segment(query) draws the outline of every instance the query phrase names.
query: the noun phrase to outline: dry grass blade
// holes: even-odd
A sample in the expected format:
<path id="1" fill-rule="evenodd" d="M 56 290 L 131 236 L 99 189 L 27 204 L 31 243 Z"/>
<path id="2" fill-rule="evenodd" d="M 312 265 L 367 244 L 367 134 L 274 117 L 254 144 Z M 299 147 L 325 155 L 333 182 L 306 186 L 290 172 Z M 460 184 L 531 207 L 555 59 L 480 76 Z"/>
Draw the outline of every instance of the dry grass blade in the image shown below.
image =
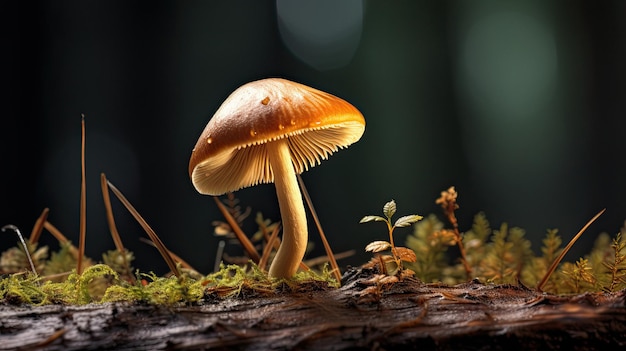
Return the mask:
<path id="1" fill-rule="evenodd" d="M 598 217 L 604 213 L 606 209 L 603 209 L 587 222 L 579 232 L 572 238 L 568 244 L 561 253 L 554 261 L 551 265 L 542 279 L 537 286 L 537 291 L 542 291 L 542 289 L 547 282 L 551 275 L 556 269 L 558 265 L 566 254 L 574 244 L 586 230 Z"/>
<path id="2" fill-rule="evenodd" d="M 311 200 L 307 190 L 303 181 L 300 175 L 298 173 L 297 177 L 301 190 L 318 230 L 324 247 L 330 263 L 332 270 L 337 282 L 341 283 L 341 273 L 333 253 L 327 240 Z"/>
<path id="3" fill-rule="evenodd" d="M 146 232 L 165 261 L 171 271 L 178 277 L 180 276 L 180 273 L 173 258 L 168 250 L 160 239 L 153 230 L 132 205 L 125 197 L 111 182 L 107 180 L 108 187 L 126 208 L 142 227 Z"/>
<path id="4" fill-rule="evenodd" d="M 218 197 L 214 196 L 214 199 L 219 209 L 225 218 L 227 222 L 230 226 L 233 232 L 252 261 L 258 264 L 260 260 L 260 257 L 254 246 L 239 226 L 236 221 Z"/>
<path id="5" fill-rule="evenodd" d="M 33 244 L 37 243 L 41 235 L 44 225 L 44 224 L 47 219 L 49 212 L 49 208 L 44 208 L 44 209 L 41 214 L 36 221 L 31 232 L 31 234 L 29 238 L 29 243 Z"/>
<path id="6" fill-rule="evenodd" d="M 86 230 L 86 186 L 85 163 L 85 116 L 82 114 L 81 125 L 81 181 L 80 204 L 79 234 L 79 254 L 77 258 L 77 274 L 82 274 L 82 263 L 85 252 Z"/>

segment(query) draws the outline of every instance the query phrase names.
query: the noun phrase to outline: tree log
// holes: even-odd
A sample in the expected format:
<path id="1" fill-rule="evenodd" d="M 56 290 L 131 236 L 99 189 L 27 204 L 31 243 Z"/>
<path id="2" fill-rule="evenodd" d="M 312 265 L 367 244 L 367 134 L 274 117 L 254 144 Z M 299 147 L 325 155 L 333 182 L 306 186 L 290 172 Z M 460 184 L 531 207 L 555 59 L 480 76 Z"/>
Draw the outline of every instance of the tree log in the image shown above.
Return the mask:
<path id="1" fill-rule="evenodd" d="M 410 277 L 397 282 L 385 282 L 368 270 L 352 269 L 345 274 L 342 288 L 303 287 L 295 291 L 264 293 L 242 291 L 237 297 L 219 298 L 209 295 L 202 303 L 193 305 L 159 306 L 136 303 L 107 303 L 78 306 L 58 305 L 32 306 L 0 304 L 0 349 L 5 350 L 227 350 L 452 350 L 511 350 L 564 349 L 568 350 L 623 349 L 626 345 L 626 290 L 613 293 L 589 293 L 571 296 L 556 296 L 519 286 L 483 284 L 475 281 L 455 286 L 422 283 Z"/>

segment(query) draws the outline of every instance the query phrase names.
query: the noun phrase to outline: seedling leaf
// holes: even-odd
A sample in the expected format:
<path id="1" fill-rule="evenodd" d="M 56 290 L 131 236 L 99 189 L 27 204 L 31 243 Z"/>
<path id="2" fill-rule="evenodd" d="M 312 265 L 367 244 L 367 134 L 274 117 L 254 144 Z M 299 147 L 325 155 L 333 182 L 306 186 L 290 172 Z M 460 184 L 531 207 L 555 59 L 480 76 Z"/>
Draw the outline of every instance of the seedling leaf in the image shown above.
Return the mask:
<path id="1" fill-rule="evenodd" d="M 384 205 L 383 209 L 383 213 L 387 218 L 391 219 L 395 213 L 396 211 L 396 204 L 394 200 L 391 200 Z"/>
<path id="2" fill-rule="evenodd" d="M 398 218 L 394 225 L 396 227 L 405 227 L 409 226 L 414 223 L 417 222 L 423 218 L 422 216 L 418 215 L 409 215 Z"/>
<path id="3" fill-rule="evenodd" d="M 367 215 L 369 216 L 364 216 L 360 221 L 359 223 L 364 223 L 374 221 L 386 221 L 386 219 L 380 216 L 372 215 Z"/>
<path id="4" fill-rule="evenodd" d="M 391 248 L 391 244 L 389 242 L 385 241 L 375 241 L 370 243 L 366 246 L 365 251 L 370 252 L 378 252 L 386 250 L 390 248 Z"/>

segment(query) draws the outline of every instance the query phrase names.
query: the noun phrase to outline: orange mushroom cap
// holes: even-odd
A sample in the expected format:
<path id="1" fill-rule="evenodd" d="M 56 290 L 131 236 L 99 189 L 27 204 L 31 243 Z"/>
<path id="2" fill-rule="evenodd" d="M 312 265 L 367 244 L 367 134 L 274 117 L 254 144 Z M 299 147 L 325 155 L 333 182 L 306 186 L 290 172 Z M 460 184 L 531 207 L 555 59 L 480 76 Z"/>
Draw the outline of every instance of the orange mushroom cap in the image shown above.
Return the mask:
<path id="1" fill-rule="evenodd" d="M 189 164 L 189 174 L 195 188 L 202 194 L 217 195 L 262 183 L 270 183 L 274 181 L 274 175 L 269 160 L 265 144 L 276 140 L 287 138 L 291 157 L 295 172 L 299 174 L 318 164 L 338 149 L 346 147 L 359 140 L 364 132 L 365 120 L 359 110 L 346 101 L 333 95 L 302 84 L 279 78 L 269 78 L 248 83 L 235 90 L 222 104 L 206 126 L 192 152 Z"/>

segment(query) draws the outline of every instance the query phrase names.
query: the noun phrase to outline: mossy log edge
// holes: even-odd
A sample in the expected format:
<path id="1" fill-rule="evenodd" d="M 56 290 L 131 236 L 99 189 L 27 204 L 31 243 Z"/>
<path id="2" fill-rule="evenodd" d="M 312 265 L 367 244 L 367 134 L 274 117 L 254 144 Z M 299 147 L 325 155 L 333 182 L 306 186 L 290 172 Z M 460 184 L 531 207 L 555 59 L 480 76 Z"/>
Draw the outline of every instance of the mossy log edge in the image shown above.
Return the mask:
<path id="1" fill-rule="evenodd" d="M 237 297 L 221 299 L 208 297 L 202 304 L 190 306 L 159 306 L 134 303 L 112 303 L 77 306 L 58 305 L 30 306 L 0 305 L 0 350 L 201 350 L 205 349 L 252 350 L 395 350 L 436 350 L 561 349 L 576 350 L 599 349 L 618 349 L 626 347 L 626 290 L 613 293 L 591 293 L 569 296 L 556 296 L 519 286 L 485 284 L 474 282 L 453 286 L 422 283 L 412 278 L 391 284 L 371 284 L 372 271 L 352 269 L 345 274 L 342 288 L 312 288 L 299 291 L 260 295 L 254 292 L 243 292 Z"/>

